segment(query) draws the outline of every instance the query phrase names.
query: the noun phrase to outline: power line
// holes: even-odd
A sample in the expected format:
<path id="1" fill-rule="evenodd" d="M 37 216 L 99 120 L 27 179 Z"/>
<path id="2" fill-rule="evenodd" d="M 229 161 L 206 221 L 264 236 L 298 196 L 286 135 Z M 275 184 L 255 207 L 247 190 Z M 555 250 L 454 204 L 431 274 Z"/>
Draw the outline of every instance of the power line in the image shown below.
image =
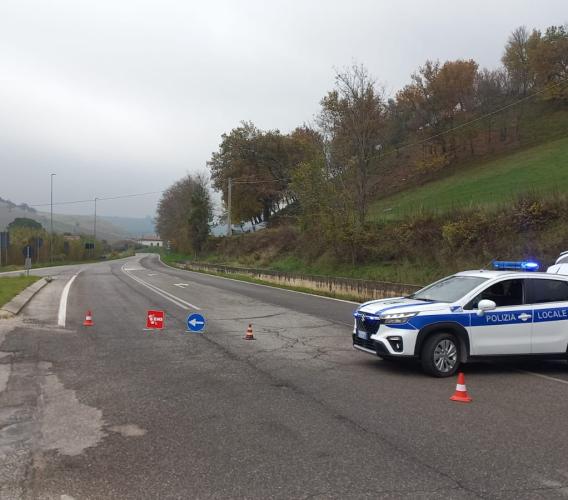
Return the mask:
<path id="1" fill-rule="evenodd" d="M 495 110 L 458 125 L 449 129 L 433 135 L 429 137 L 413 143 L 409 143 L 398 147 L 393 150 L 383 154 L 383 157 L 397 153 L 401 150 L 420 145 L 431 141 L 439 137 L 468 126 L 479 121 L 483 120 L 522 103 L 535 97 L 536 96 L 567 83 L 568 83 L 568 79 L 563 79 L 563 80 L 542 89 L 520 99 Z"/>
<path id="2" fill-rule="evenodd" d="M 160 194 L 164 192 L 165 192 L 165 190 L 161 190 L 159 191 L 148 192 L 142 193 L 132 194 L 126 195 L 122 195 L 113 197 L 109 197 L 97 198 L 99 200 L 111 200 L 128 198 L 135 197 L 150 195 L 155 194 Z"/>
<path id="3" fill-rule="evenodd" d="M 288 182 L 292 180 L 288 178 L 274 178 L 276 179 L 266 180 L 233 180 L 233 185 L 238 184 L 250 184 L 267 183 L 280 182 L 278 181 Z"/>
<path id="4" fill-rule="evenodd" d="M 166 190 L 160 190 L 162 191 L 157 191 L 141 193 L 122 195 L 110 197 L 96 197 L 97 201 L 115 200 L 120 199 L 136 197 L 162 193 Z M 78 200 L 72 201 L 68 201 L 53 203 L 54 206 L 59 205 L 68 205 L 84 203 L 92 203 L 96 200 L 93 198 L 91 199 Z M 43 204 L 39 204 L 27 205 L 33 207 L 37 207 L 50 206 L 50 203 Z"/>

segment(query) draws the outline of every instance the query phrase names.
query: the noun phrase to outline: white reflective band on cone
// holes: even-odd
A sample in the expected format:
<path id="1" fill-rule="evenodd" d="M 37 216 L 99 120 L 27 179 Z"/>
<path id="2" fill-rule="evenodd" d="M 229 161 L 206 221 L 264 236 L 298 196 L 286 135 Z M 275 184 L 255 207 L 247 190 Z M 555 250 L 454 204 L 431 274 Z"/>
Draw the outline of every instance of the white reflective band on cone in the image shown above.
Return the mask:
<path id="1" fill-rule="evenodd" d="M 466 387 L 465 385 L 457 384 L 456 387 L 456 391 L 466 392 Z"/>

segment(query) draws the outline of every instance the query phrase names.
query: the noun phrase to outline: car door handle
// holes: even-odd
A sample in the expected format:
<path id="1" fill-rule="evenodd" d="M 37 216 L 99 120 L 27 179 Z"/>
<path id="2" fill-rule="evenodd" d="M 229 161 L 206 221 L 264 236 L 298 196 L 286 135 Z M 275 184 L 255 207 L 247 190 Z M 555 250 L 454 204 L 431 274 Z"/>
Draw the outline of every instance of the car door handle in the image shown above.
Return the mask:
<path id="1" fill-rule="evenodd" d="M 531 318 L 532 318 L 532 316 L 531 314 L 523 313 L 519 315 L 519 319 L 522 319 L 520 320 L 525 321 Z"/>

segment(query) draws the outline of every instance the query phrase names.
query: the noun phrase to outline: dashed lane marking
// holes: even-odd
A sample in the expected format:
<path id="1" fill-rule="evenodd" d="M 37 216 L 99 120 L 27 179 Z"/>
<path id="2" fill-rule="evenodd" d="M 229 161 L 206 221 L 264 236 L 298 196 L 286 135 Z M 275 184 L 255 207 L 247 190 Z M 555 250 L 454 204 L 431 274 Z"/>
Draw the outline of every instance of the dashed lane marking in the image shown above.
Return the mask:
<path id="1" fill-rule="evenodd" d="M 138 283 L 146 287 L 151 290 L 155 293 L 168 300 L 183 309 L 189 309 L 201 310 L 201 308 L 190 303 L 152 284 L 145 281 L 129 272 L 132 269 L 126 269 L 124 265 L 120 268 L 125 274 Z"/>

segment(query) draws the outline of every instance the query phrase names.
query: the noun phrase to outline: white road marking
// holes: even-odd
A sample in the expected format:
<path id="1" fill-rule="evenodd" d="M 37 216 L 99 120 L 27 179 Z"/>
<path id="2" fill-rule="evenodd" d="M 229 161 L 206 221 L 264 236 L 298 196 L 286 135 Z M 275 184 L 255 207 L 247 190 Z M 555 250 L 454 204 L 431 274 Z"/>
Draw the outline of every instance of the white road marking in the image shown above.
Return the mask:
<path id="1" fill-rule="evenodd" d="M 66 323 L 66 314 L 68 297 L 71 286 L 73 282 L 76 278 L 80 272 L 76 274 L 71 277 L 71 278 L 66 284 L 63 290 L 60 301 L 58 315 L 58 326 L 65 327 Z"/>
<path id="2" fill-rule="evenodd" d="M 173 285 L 175 286 L 183 289 L 184 288 L 188 287 L 190 285 L 186 283 L 178 283 Z"/>
<path id="3" fill-rule="evenodd" d="M 226 277 L 209 274 L 205 272 L 200 273 L 199 271 L 186 270 L 169 265 L 160 260 L 162 259 L 158 256 L 160 263 L 165 266 L 173 269 L 179 271 L 191 272 L 205 275 L 209 276 L 213 278 L 223 279 L 233 281 L 244 284 L 270 288 L 292 293 L 301 294 L 328 300 L 335 301 L 352 304 L 360 305 L 362 303 L 348 300 L 341 299 L 315 294 L 278 287 L 276 284 L 274 286 L 255 283 L 245 281 Z"/>
<path id="4" fill-rule="evenodd" d="M 136 276 L 130 274 L 130 270 L 122 266 L 121 268 L 124 273 L 132 279 L 142 285 L 148 288 L 157 294 L 173 303 L 179 307 L 183 309 L 189 309 L 202 310 L 200 308 L 164 290 L 163 290 L 156 286 L 147 282 Z"/>
<path id="5" fill-rule="evenodd" d="M 156 273 L 148 273 L 147 276 L 152 277 L 152 276 L 156 276 L 158 274 Z"/>
<path id="6" fill-rule="evenodd" d="M 533 372 L 520 369 L 516 369 L 516 371 L 522 373 L 540 378 L 551 381 L 558 382 L 563 384 L 568 385 L 568 380 L 561 379 L 541 374 Z"/>

